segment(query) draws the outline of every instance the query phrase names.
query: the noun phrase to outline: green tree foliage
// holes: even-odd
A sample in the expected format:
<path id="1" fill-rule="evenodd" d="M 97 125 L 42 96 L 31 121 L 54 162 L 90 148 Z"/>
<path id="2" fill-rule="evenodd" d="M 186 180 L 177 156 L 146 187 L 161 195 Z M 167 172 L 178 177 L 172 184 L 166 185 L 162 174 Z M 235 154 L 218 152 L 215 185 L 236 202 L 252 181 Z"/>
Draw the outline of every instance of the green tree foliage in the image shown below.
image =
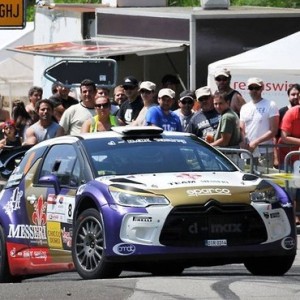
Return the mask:
<path id="1" fill-rule="evenodd" d="M 274 7 L 293 8 L 295 8 L 300 7 L 300 0 L 231 0 L 231 4 L 233 5 L 242 6 L 242 5 L 247 6 L 255 6 Z"/>

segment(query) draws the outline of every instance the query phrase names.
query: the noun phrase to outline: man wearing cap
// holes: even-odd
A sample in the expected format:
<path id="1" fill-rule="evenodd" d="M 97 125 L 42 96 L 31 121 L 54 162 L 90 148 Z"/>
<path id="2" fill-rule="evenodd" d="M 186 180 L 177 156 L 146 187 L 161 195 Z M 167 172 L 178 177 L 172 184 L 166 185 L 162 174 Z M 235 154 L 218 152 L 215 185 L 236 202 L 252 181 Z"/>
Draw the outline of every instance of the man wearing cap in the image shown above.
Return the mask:
<path id="1" fill-rule="evenodd" d="M 231 74 L 229 70 L 225 69 L 220 69 L 215 72 L 214 76 L 217 87 L 219 92 L 223 94 L 225 94 L 225 98 L 226 102 L 228 100 L 230 104 L 231 109 L 237 113 L 238 115 L 240 114 L 240 110 L 241 108 L 246 102 L 239 92 L 235 90 L 230 87 L 231 78 Z"/>
<path id="2" fill-rule="evenodd" d="M 143 101 L 144 106 L 139 113 L 138 117 L 132 123 L 133 126 L 145 126 L 146 124 L 146 114 L 149 108 L 157 105 L 156 99 L 155 98 L 156 84 L 150 81 L 144 81 L 140 84 L 139 91 Z"/>
<path id="3" fill-rule="evenodd" d="M 178 100 L 178 104 L 179 108 L 177 110 L 173 111 L 179 116 L 183 130 L 184 131 L 186 131 L 188 125 L 191 119 L 194 114 L 193 110 L 195 94 L 192 91 L 188 90 L 184 90 L 180 95 L 180 99 Z"/>
<path id="4" fill-rule="evenodd" d="M 241 144 L 241 147 L 253 152 L 254 161 L 254 165 L 260 165 L 267 168 L 273 167 L 274 156 L 273 153 L 273 147 L 262 146 L 265 145 L 274 145 L 274 138 L 278 130 L 279 120 L 279 114 L 278 109 L 274 101 L 271 101 L 262 97 L 262 93 L 264 86 L 262 79 L 258 78 L 248 78 L 247 85 L 252 101 L 249 102 L 242 106 L 240 113 L 240 124 L 242 135 L 245 138 Z"/>
<path id="5" fill-rule="evenodd" d="M 213 137 L 216 132 L 219 123 L 220 117 L 219 113 L 215 109 L 213 103 L 213 97 L 210 89 L 207 85 L 196 90 L 195 93 L 197 101 L 199 101 L 201 106 L 200 110 L 195 113 L 191 119 L 187 128 L 186 131 L 192 133 L 205 140 L 209 139 L 209 137 Z"/>
<path id="6" fill-rule="evenodd" d="M 143 107 L 143 102 L 138 90 L 138 82 L 136 78 L 132 76 L 128 76 L 124 78 L 124 82 L 122 83 L 127 99 L 125 102 L 123 102 L 117 114 L 118 119 L 125 125 L 127 124 L 131 124 L 132 121 L 136 119 L 139 113 Z"/>
<path id="7" fill-rule="evenodd" d="M 159 91 L 158 96 L 158 101 L 159 105 L 151 107 L 148 111 L 146 115 L 146 121 L 147 125 L 157 126 L 162 128 L 166 131 L 182 131 L 182 128 L 179 117 L 171 110 L 174 101 L 175 93 L 172 89 L 164 88 Z"/>
<path id="8" fill-rule="evenodd" d="M 162 89 L 163 88 L 167 88 L 171 89 L 175 92 L 175 96 L 174 98 L 175 100 L 177 99 L 176 95 L 178 87 L 178 86 L 180 83 L 180 82 L 177 76 L 173 74 L 166 74 L 162 77 L 161 82 Z M 178 102 L 174 100 L 173 106 L 172 104 L 171 110 L 175 111 L 175 110 L 179 108 L 178 106 Z"/>

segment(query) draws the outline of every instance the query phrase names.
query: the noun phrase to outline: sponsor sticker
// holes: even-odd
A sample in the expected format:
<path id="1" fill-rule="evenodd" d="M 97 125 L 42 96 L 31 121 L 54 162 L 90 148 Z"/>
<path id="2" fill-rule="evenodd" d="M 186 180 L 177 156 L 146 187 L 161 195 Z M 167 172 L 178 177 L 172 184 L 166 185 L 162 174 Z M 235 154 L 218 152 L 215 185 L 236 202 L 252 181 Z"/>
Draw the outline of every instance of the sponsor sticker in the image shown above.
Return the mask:
<path id="1" fill-rule="evenodd" d="M 60 223 L 58 222 L 48 222 L 47 225 L 47 233 L 48 243 L 50 248 L 60 249 L 64 248 L 62 246 L 61 232 Z"/>
<path id="2" fill-rule="evenodd" d="M 62 231 L 61 229 L 63 243 L 67 248 L 71 248 L 72 244 L 72 228 L 68 230 L 66 230 L 66 227 L 63 227 Z"/>
<path id="3" fill-rule="evenodd" d="M 15 189 L 14 190 L 10 199 L 6 204 L 4 207 L 4 210 L 7 215 L 9 215 L 14 211 L 16 211 L 20 209 L 20 205 L 21 199 L 23 195 L 23 191 L 21 189 L 20 191 L 18 187 Z"/>
<path id="4" fill-rule="evenodd" d="M 227 240 L 223 239 L 219 239 L 221 240 L 205 240 L 205 246 L 212 247 L 216 247 L 227 246 Z"/>
<path id="5" fill-rule="evenodd" d="M 145 222 L 147 223 L 152 222 L 152 217 L 140 216 L 134 216 L 133 219 L 134 222 Z"/>
<path id="6" fill-rule="evenodd" d="M 231 193 L 229 189 L 225 188 L 202 188 L 204 189 L 199 189 L 187 190 L 187 195 L 190 196 L 210 195 L 231 195 Z"/>
<path id="7" fill-rule="evenodd" d="M 115 253 L 122 256 L 128 256 L 134 254 L 136 250 L 135 246 L 131 244 L 123 243 L 118 243 L 120 244 L 116 244 L 113 248 L 114 253 Z"/>
<path id="8" fill-rule="evenodd" d="M 264 217 L 267 219 L 277 219 L 281 217 L 280 212 L 271 212 L 273 213 L 269 212 L 263 212 Z"/>
<path id="9" fill-rule="evenodd" d="M 296 245 L 295 239 L 291 237 L 287 237 L 283 239 L 281 243 L 282 247 L 286 250 L 290 250 L 294 248 Z"/>

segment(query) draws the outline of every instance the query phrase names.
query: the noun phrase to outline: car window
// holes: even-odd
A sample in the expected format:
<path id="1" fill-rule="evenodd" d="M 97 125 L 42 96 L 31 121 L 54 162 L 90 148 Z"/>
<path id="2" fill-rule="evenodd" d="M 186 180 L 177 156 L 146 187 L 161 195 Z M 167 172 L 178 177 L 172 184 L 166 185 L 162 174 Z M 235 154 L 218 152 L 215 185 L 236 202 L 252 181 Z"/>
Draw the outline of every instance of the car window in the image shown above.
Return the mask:
<path id="1" fill-rule="evenodd" d="M 87 140 L 83 142 L 86 146 L 96 173 L 98 176 L 115 174 L 118 175 L 125 174 L 148 173 L 176 172 L 199 171 L 203 172 L 208 171 L 235 171 L 236 167 L 231 164 L 226 158 L 213 148 L 208 146 L 204 143 L 180 137 L 180 139 L 172 138 L 165 139 L 161 138 L 134 140 L 115 141 L 102 139 L 96 140 Z"/>
<path id="2" fill-rule="evenodd" d="M 46 147 L 40 147 L 42 148 L 37 148 L 27 151 L 25 155 L 23 153 L 20 157 L 21 161 L 20 162 L 13 171 L 7 182 L 6 187 L 7 188 L 19 184 L 24 175 L 26 175 L 31 169 L 33 165 L 35 165 L 39 158 L 41 158 L 46 149 Z"/>
<path id="3" fill-rule="evenodd" d="M 72 145 L 54 145 L 47 154 L 40 171 L 40 176 L 51 175 L 49 174 L 56 175 L 61 185 L 75 187 L 79 185 L 81 181 L 80 164 L 78 160 L 76 151 Z"/>

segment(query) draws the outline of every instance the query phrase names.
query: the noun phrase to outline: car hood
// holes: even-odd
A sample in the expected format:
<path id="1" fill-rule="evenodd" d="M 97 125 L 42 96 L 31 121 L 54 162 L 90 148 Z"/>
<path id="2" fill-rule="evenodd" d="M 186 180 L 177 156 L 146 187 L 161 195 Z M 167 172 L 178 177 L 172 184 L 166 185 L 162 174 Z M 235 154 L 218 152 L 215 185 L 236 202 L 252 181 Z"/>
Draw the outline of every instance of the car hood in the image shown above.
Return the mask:
<path id="1" fill-rule="evenodd" d="M 238 172 L 194 172 L 176 173 L 148 174 L 117 176 L 106 176 L 98 178 L 97 180 L 113 188 L 135 192 L 149 192 L 166 196 L 174 206 L 184 204 L 195 204 L 204 203 L 208 200 L 215 199 L 220 202 L 249 203 L 249 193 L 254 190 L 257 185 L 262 179 L 253 176 L 250 180 L 243 180 L 244 173 Z"/>

